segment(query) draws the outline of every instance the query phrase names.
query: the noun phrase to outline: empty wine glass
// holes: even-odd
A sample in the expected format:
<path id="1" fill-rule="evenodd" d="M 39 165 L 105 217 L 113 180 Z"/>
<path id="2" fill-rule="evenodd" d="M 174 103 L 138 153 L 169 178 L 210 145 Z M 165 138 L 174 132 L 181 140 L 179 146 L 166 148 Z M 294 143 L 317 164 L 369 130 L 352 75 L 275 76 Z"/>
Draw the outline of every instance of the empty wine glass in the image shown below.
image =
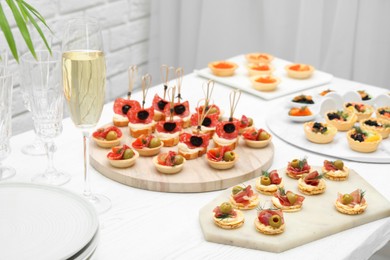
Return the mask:
<path id="1" fill-rule="evenodd" d="M 13 89 L 13 80 L 12 73 L 11 75 L 4 66 L 0 69 L 0 180 L 4 180 L 9 178 L 15 175 L 15 169 L 9 166 L 5 166 L 1 164 L 2 160 L 4 160 L 10 154 L 11 150 L 10 146 L 11 128 L 12 91 Z"/>
<path id="2" fill-rule="evenodd" d="M 92 18 L 77 18 L 68 22 L 63 41 L 63 57 L 62 62 L 64 94 L 70 111 L 71 118 L 76 127 L 80 129 L 83 137 L 84 155 L 84 190 L 83 194 L 95 207 L 98 213 L 102 213 L 108 210 L 111 206 L 111 202 L 107 197 L 100 194 L 95 194 L 91 192 L 89 180 L 89 140 L 92 131 L 100 119 L 104 103 L 105 93 L 106 69 L 101 32 L 100 27 L 97 20 Z"/>
<path id="3" fill-rule="evenodd" d="M 55 151 L 54 138 L 58 137 L 62 132 L 63 104 L 63 93 L 60 79 L 61 67 L 61 52 L 55 51 L 51 54 L 48 50 L 37 51 L 37 60 L 29 53 L 24 54 L 21 58 L 21 83 L 26 91 L 29 104 L 31 109 L 34 125 L 35 132 L 40 138 L 43 141 L 48 159 L 48 164 L 47 168 L 44 172 L 33 177 L 31 181 L 35 182 L 53 185 L 62 185 L 66 183 L 70 180 L 70 176 L 55 169 L 53 162 L 53 156 Z"/>

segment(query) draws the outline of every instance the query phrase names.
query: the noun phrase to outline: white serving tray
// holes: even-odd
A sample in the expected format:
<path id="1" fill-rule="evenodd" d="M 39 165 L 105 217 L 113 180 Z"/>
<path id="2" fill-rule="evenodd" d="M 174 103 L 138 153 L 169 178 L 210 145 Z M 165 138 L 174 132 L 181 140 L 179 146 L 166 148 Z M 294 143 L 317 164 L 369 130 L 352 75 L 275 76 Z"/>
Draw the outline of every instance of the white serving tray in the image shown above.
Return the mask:
<path id="1" fill-rule="evenodd" d="M 315 70 L 311 78 L 301 80 L 289 78 L 286 73 L 284 67 L 292 62 L 290 62 L 279 58 L 273 58 L 272 64 L 275 68 L 274 75 L 280 78 L 281 82 L 276 90 L 268 92 L 255 90 L 252 86 L 246 67 L 247 63 L 244 55 L 239 55 L 227 60 L 237 63 L 239 67 L 237 69 L 234 75 L 230 77 L 219 77 L 214 75 L 208 67 L 200 70 L 196 70 L 195 73 L 200 76 L 204 77 L 233 88 L 237 88 L 254 95 L 267 100 L 271 100 L 283 96 L 329 83 L 333 77 L 332 75 L 318 70 Z"/>

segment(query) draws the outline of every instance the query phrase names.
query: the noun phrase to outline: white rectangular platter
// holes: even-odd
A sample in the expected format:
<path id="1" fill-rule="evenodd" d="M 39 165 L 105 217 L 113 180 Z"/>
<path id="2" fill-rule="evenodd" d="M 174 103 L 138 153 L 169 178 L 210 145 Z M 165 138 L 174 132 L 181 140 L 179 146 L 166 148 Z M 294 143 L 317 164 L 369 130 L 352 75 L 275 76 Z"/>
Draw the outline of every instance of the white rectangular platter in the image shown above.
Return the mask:
<path id="1" fill-rule="evenodd" d="M 390 216 L 390 202 L 388 201 L 360 176 L 355 171 L 351 170 L 349 180 L 340 182 L 326 180 L 327 187 L 325 193 L 313 196 L 305 195 L 302 210 L 294 213 L 284 213 L 285 225 L 286 225 L 285 232 L 281 234 L 273 236 L 260 233 L 255 229 L 254 221 L 257 216 L 256 209 L 244 211 L 245 218 L 245 222 L 243 226 L 234 230 L 225 230 L 216 226 L 213 221 L 213 209 L 222 203 L 229 200 L 231 189 L 224 191 L 215 199 L 201 209 L 199 215 L 201 227 L 206 240 L 212 242 L 248 248 L 277 253 L 285 251 L 311 242 L 342 231 L 352 228 L 383 218 Z M 349 193 L 358 188 L 366 191 L 365 197 L 368 204 L 366 211 L 360 215 L 345 215 L 340 213 L 335 209 L 334 204 L 338 192 L 343 193 Z M 278 174 L 283 178 L 286 190 L 290 190 L 298 194 L 297 181 L 286 176 L 284 169 L 281 169 Z M 269 201 L 271 196 L 260 194 L 260 205 L 264 205 L 265 201 Z M 255 179 L 244 183 L 255 188 Z M 317 166 L 316 170 L 321 170 Z"/>
<path id="2" fill-rule="evenodd" d="M 311 78 L 301 80 L 297 79 L 289 78 L 286 73 L 284 67 L 292 62 L 277 58 L 273 58 L 272 64 L 275 68 L 274 75 L 280 78 L 281 82 L 276 90 L 267 92 L 255 90 L 252 86 L 246 67 L 247 62 L 244 55 L 239 55 L 227 60 L 229 61 L 237 63 L 239 67 L 237 69 L 234 75 L 230 77 L 219 77 L 214 75 L 208 67 L 194 72 L 198 75 L 233 88 L 237 88 L 254 95 L 267 100 L 271 100 L 286 95 L 322 85 L 330 82 L 333 77 L 332 75 L 321 71 L 315 70 Z"/>

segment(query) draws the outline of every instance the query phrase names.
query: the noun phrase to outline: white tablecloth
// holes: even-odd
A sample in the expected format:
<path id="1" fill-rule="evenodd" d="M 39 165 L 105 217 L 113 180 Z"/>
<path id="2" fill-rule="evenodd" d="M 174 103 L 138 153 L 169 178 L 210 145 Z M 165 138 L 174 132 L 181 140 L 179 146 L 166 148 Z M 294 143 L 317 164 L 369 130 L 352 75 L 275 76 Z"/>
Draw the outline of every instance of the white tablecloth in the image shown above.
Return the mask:
<path id="1" fill-rule="evenodd" d="M 94 191 L 107 195 L 113 201 L 111 210 L 99 216 L 101 225 L 101 240 L 93 259 L 258 259 L 367 259 L 390 240 L 390 217 L 336 234 L 279 254 L 265 252 L 213 243 L 205 241 L 198 220 L 199 209 L 218 195 L 220 191 L 185 194 L 156 192 L 138 189 L 123 185 L 106 178 L 94 170 L 91 170 L 91 183 Z M 63 133 L 56 141 L 58 148 L 54 158 L 56 167 L 70 174 L 73 179 L 63 187 L 80 194 L 82 190 L 82 140 L 81 135 L 68 118 L 64 120 Z M 20 148 L 34 139 L 34 133 L 30 131 L 11 138 L 12 154 L 3 162 L 16 167 L 17 175 L 8 181 L 29 181 L 34 174 L 45 169 L 46 156 L 35 157 L 24 155 Z M 390 164 L 374 164 L 351 162 L 346 162 L 350 168 L 354 169 L 387 198 L 390 198 Z M 286 96 L 269 102 L 243 93 L 235 115 L 245 114 L 253 117 L 257 127 L 265 127 L 265 118 L 273 105 L 286 99 Z M 275 156 L 271 168 L 283 168 L 289 160 L 307 155 L 312 165 L 322 165 L 324 159 L 331 159 L 330 157 L 307 152 L 287 144 L 276 137 L 272 140 L 275 146 Z M 183 79 L 182 98 L 189 99 L 193 111 L 198 99 L 203 98 L 202 85 L 206 80 L 190 74 Z M 329 87 L 342 92 L 351 89 L 363 89 L 370 90 L 369 86 L 335 78 L 331 84 L 307 91 L 316 93 Z M 216 84 L 213 96 L 215 102 L 227 112 L 230 88 Z M 112 120 L 112 103 L 105 105 L 99 126 Z M 146 105 L 150 104 L 155 92 L 162 93 L 162 86 L 150 89 Z M 139 91 L 132 96 L 140 101 L 141 94 Z"/>

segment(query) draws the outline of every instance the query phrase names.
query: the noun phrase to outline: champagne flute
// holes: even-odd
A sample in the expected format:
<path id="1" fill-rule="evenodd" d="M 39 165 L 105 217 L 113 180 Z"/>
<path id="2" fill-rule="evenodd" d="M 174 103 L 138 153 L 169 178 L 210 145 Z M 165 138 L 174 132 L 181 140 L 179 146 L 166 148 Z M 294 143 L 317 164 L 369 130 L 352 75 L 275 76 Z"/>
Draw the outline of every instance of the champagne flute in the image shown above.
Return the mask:
<path id="1" fill-rule="evenodd" d="M 62 59 L 63 81 L 64 94 L 70 111 L 71 118 L 76 127 L 81 131 L 83 137 L 84 157 L 84 190 L 83 194 L 95 207 L 98 213 L 102 213 L 108 210 L 111 206 L 111 202 L 106 196 L 92 193 L 89 181 L 89 144 L 91 132 L 98 122 L 102 112 L 105 96 L 106 71 L 105 58 L 103 51 L 102 37 L 98 21 L 92 18 L 77 18 L 69 21 L 65 30 L 64 38 L 62 43 L 63 53 Z"/>

